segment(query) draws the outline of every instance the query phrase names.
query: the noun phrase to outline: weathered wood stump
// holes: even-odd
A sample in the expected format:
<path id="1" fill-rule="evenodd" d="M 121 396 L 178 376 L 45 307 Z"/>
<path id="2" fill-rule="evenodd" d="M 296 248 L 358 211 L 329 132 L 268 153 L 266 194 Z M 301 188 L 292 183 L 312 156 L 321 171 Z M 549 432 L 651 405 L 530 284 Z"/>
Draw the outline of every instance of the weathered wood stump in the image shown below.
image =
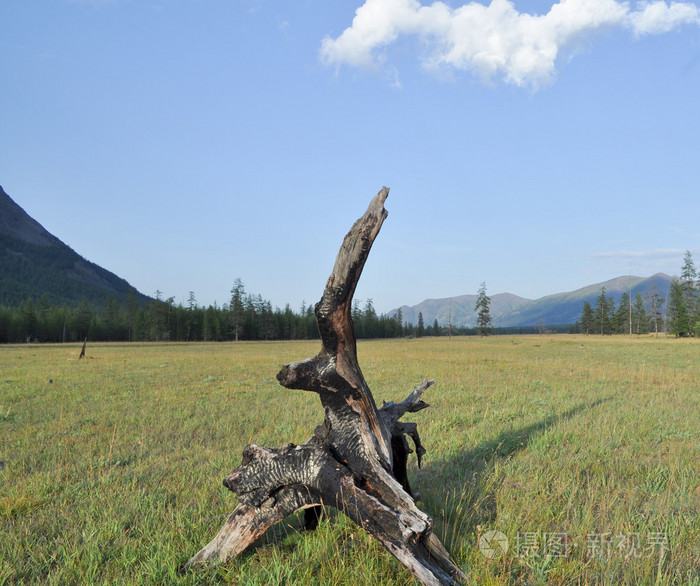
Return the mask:
<path id="1" fill-rule="evenodd" d="M 369 252 L 387 214 L 383 204 L 390 190 L 385 187 L 373 199 L 364 215 L 356 221 L 344 239 L 321 299 L 314 307 L 323 348 L 315 357 L 283 366 L 277 377 L 280 384 L 289 389 L 301 389 L 318 393 L 325 412 L 324 422 L 304 444 L 270 449 L 251 444 L 244 449 L 242 464 L 225 478 L 224 485 L 238 495 L 239 503 L 215 538 L 188 562 L 189 567 L 209 562 L 222 562 L 239 555 L 271 526 L 298 510 L 305 509 L 305 526 L 311 530 L 317 525 L 322 506 L 332 506 L 346 515 L 380 542 L 423 584 L 456 584 L 465 577 L 432 530 L 432 519 L 416 507 L 406 472 L 407 459 L 411 451 L 406 435 L 413 440 L 419 463 L 425 451 L 420 441 L 416 424 L 398 421 L 407 412 L 416 412 L 429 406 L 420 397 L 434 381 L 425 380 L 400 403 L 391 402 L 378 409 L 358 363 L 354 328 L 351 316 L 352 298 Z"/>

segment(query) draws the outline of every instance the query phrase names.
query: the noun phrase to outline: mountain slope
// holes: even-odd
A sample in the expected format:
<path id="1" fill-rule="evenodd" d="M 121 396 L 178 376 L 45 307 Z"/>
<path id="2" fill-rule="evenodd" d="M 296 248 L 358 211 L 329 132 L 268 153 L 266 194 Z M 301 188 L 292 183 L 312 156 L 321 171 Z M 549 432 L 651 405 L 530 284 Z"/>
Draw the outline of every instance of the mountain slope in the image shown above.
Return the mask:
<path id="1" fill-rule="evenodd" d="M 552 326 L 573 324 L 580 319 L 584 303 L 588 301 L 593 307 L 604 286 L 607 296 L 612 296 L 617 304 L 624 291 L 630 293 L 633 301 L 638 292 L 645 299 L 654 289 L 662 297 L 666 297 L 672 278 L 662 273 L 658 273 L 650 277 L 623 276 L 605 282 L 589 285 L 574 291 L 551 295 L 535 300 L 530 300 L 507 293 L 498 294 L 491 296 L 491 314 L 494 327 Z M 401 307 L 403 321 L 417 324 L 419 311 L 423 314 L 423 319 L 426 326 L 437 319 L 440 325 L 447 325 L 451 319 L 454 326 L 476 327 L 476 313 L 474 309 L 476 295 L 465 295 L 456 297 L 439 299 L 428 299 L 412 307 L 406 306 Z M 395 315 L 399 309 L 390 311 L 388 315 Z"/>
<path id="2" fill-rule="evenodd" d="M 0 305 L 16 306 L 31 297 L 37 300 L 44 294 L 51 305 L 78 306 L 84 298 L 93 307 L 103 306 L 110 297 L 121 303 L 125 303 L 132 288 L 128 282 L 97 265 L 86 260 L 46 230 L 32 218 L 0 187 Z M 137 300 L 143 301 L 149 298 L 136 292 Z"/>
<path id="3" fill-rule="evenodd" d="M 431 325 L 436 318 L 440 325 L 447 325 L 451 321 L 453 325 L 458 326 L 476 327 L 476 313 L 474 309 L 477 295 L 463 295 L 457 297 L 434 299 L 428 299 L 412 307 L 406 306 L 400 307 L 403 321 L 418 324 L 418 314 L 422 313 L 425 326 Z M 532 301 L 509 293 L 502 293 L 491 296 L 491 317 L 511 312 Z M 391 310 L 388 315 L 395 315 L 399 310 Z"/>
<path id="4" fill-rule="evenodd" d="M 498 317 L 494 325 L 504 326 L 566 325 L 574 323 L 580 319 L 584 303 L 588 301 L 593 307 L 603 287 L 606 291 L 606 296 L 612 296 L 617 304 L 623 293 L 627 292 L 633 301 L 638 292 L 644 299 L 648 297 L 654 289 L 660 296 L 665 298 L 669 289 L 672 278 L 662 273 L 658 273 L 647 278 L 632 276 L 623 276 L 608 281 L 587 286 L 574 291 L 547 296 L 529 303 Z"/>

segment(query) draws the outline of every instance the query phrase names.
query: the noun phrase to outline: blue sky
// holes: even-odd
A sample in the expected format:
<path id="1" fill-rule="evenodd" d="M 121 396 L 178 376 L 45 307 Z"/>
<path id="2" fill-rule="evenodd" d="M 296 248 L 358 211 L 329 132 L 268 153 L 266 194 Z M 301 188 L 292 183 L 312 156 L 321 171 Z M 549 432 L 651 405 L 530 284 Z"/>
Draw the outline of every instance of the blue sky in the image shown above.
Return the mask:
<path id="1" fill-rule="evenodd" d="M 318 301 L 343 236 L 383 184 L 389 186 L 388 217 L 369 258 L 355 298 L 372 300 L 380 313 L 425 299 L 475 293 L 483 280 L 490 294 L 509 292 L 533 299 L 626 274 L 678 273 L 687 248 L 700 264 L 700 3 L 625 3 L 608 0 L 420 3 L 415 0 L 301 0 L 297 2 L 265 0 L 4 0 L 0 5 L 0 125 L 0 184 L 28 213 L 83 256 L 120 275 L 145 294 L 161 293 L 185 304 L 191 290 L 200 305 L 227 303 L 235 278 L 279 307 Z"/>

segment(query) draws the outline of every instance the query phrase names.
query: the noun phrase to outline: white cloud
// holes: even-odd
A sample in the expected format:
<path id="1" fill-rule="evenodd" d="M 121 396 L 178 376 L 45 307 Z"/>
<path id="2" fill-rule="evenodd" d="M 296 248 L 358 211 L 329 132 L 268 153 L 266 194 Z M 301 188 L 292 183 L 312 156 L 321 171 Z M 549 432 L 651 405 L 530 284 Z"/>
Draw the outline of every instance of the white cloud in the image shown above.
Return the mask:
<path id="1" fill-rule="evenodd" d="M 650 250 L 614 250 L 591 254 L 588 257 L 597 263 L 604 263 L 620 274 L 650 274 L 658 272 L 664 272 L 671 275 L 679 272 L 686 249 L 652 249 Z M 691 249 L 692 255 L 697 255 L 698 249 Z"/>
<path id="2" fill-rule="evenodd" d="M 425 68 L 441 70 L 466 70 L 487 78 L 501 76 L 506 82 L 521 86 L 536 87 L 553 78 L 557 59 L 564 50 L 575 51 L 581 43 L 595 33 L 614 28 L 628 28 L 637 35 L 665 33 L 683 24 L 700 24 L 700 9 L 693 3 L 656 1 L 642 4 L 633 11 L 628 3 L 615 0 L 560 0 L 544 15 L 533 15 L 519 12 L 510 0 L 493 0 L 488 5 L 472 2 L 453 9 L 440 1 L 424 6 L 417 0 L 367 0 L 357 10 L 351 26 L 336 38 L 327 37 L 322 41 L 321 58 L 326 65 L 361 67 L 382 67 L 386 60 L 385 49 L 402 37 L 413 36 L 421 40 L 425 49 L 421 59 Z"/>
<path id="3" fill-rule="evenodd" d="M 687 3 L 673 2 L 670 5 L 662 1 L 641 4 L 640 10 L 629 14 L 629 25 L 637 35 L 666 33 L 684 24 L 700 24 L 700 10 L 696 5 Z"/>

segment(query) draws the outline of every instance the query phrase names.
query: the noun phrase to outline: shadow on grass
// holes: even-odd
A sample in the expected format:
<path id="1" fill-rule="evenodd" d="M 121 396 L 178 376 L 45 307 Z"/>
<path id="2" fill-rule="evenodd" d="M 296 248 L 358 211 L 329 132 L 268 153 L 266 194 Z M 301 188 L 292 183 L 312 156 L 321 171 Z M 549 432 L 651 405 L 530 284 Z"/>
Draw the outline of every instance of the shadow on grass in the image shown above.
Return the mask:
<path id="1" fill-rule="evenodd" d="M 460 540 L 465 533 L 476 534 L 478 525 L 484 526 L 494 522 L 497 512 L 496 494 L 497 486 L 492 486 L 489 482 L 499 482 L 492 475 L 498 463 L 526 448 L 533 437 L 563 421 L 573 418 L 580 413 L 594 408 L 612 399 L 607 397 L 573 407 L 559 414 L 549 415 L 540 421 L 520 428 L 501 431 L 496 437 L 484 440 L 472 449 L 460 452 L 449 458 L 433 460 L 420 471 L 417 479 L 411 479 L 413 486 L 424 495 L 418 506 L 443 526 L 444 543 L 450 551 L 455 541 Z"/>
<path id="2" fill-rule="evenodd" d="M 455 539 L 466 532 L 476 534 L 477 525 L 488 525 L 496 518 L 496 487 L 491 487 L 486 483 L 497 463 L 526 448 L 532 437 L 556 425 L 560 422 L 575 417 L 578 413 L 594 408 L 612 398 L 608 397 L 575 406 L 559 414 L 553 414 L 536 423 L 521 428 L 502 431 L 495 438 L 483 440 L 475 448 L 462 452 L 450 458 L 434 460 L 421 470 L 418 478 L 411 478 L 411 485 L 425 496 L 418 503 L 418 507 L 442 524 L 444 536 L 439 536 L 448 550 L 452 551 Z M 304 538 L 303 512 L 298 512 L 270 528 L 237 558 L 236 564 L 241 565 L 270 545 L 290 551 L 296 548 L 298 540 Z M 332 519 L 341 513 L 331 508 L 326 508 L 324 516 Z M 214 582 L 222 577 L 219 572 Z M 180 572 L 187 573 L 182 566 Z"/>

